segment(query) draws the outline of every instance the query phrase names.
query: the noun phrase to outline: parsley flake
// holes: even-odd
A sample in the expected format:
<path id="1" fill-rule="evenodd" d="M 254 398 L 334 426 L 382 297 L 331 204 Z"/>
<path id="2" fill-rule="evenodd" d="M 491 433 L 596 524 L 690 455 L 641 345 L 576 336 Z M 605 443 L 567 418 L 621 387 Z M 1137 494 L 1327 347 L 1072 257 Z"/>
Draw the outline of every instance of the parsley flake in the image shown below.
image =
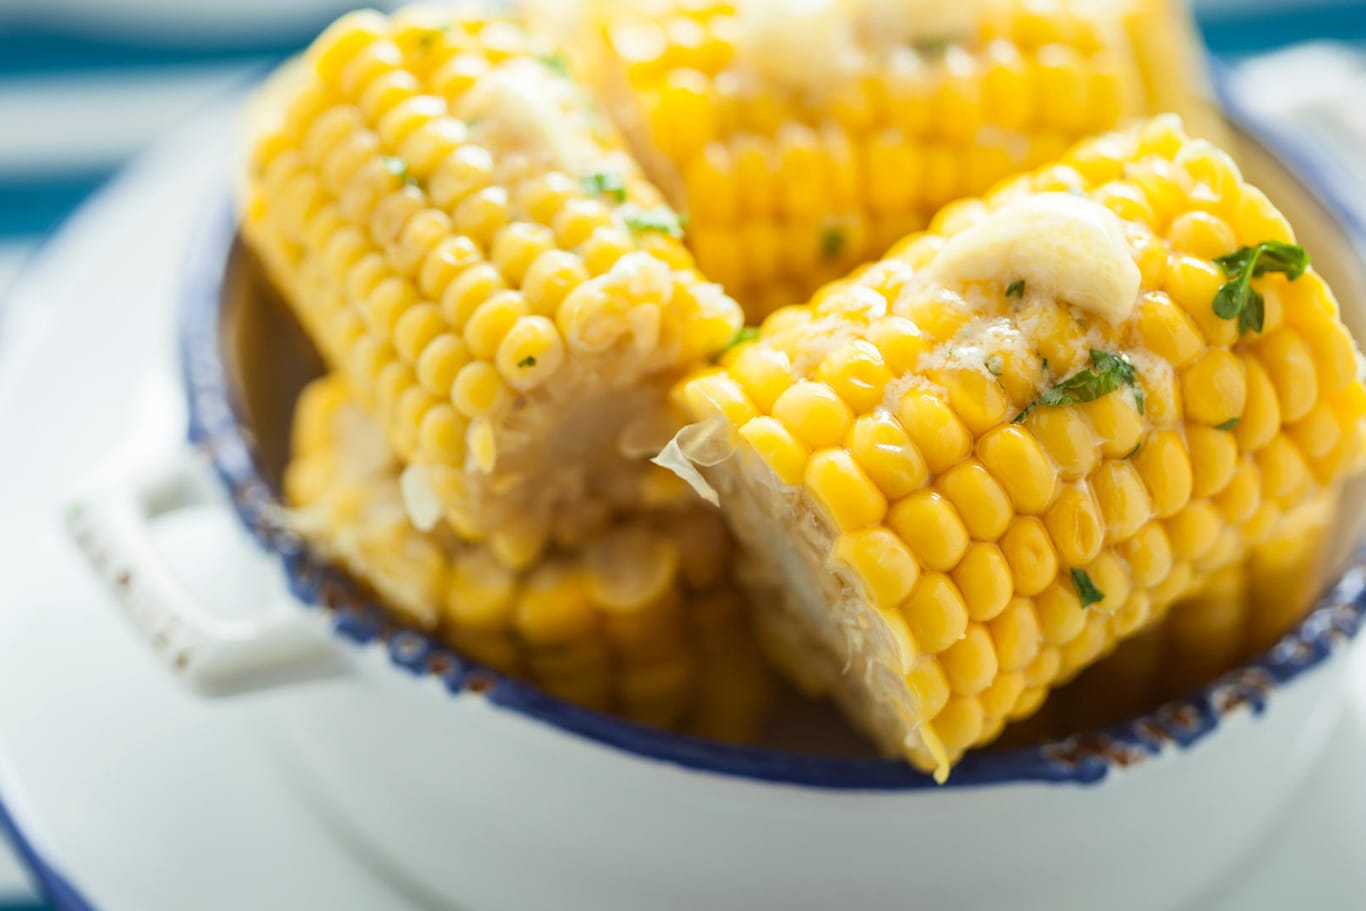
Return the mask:
<path id="1" fill-rule="evenodd" d="M 1284 273 L 1291 282 L 1298 279 L 1309 266 L 1309 257 L 1301 246 L 1274 240 L 1264 242 L 1252 247 L 1245 247 L 1214 260 L 1230 280 L 1221 286 L 1213 301 L 1213 311 L 1222 319 L 1237 319 L 1240 334 L 1250 331 L 1261 333 L 1264 322 L 1264 299 L 1261 293 L 1251 287 L 1251 279 L 1272 272 Z"/>
<path id="2" fill-rule="evenodd" d="M 1022 298 L 1025 290 L 1025 280 L 1015 280 L 1008 284 L 1005 291 L 1006 297 Z"/>
<path id="3" fill-rule="evenodd" d="M 1142 440 L 1141 440 L 1133 446 L 1131 450 L 1126 453 L 1123 457 L 1124 460 L 1128 460 L 1137 454 L 1142 445 Z"/>
<path id="4" fill-rule="evenodd" d="M 746 326 L 739 329 L 724 346 L 713 355 L 711 359 L 713 363 L 717 362 L 726 354 L 736 347 L 756 340 L 759 336 L 759 328 Z"/>
<path id="5" fill-rule="evenodd" d="M 1031 402 L 1013 419 L 1012 423 L 1020 423 L 1038 406 L 1056 407 L 1093 401 L 1128 385 L 1132 389 L 1138 414 L 1144 414 L 1144 395 L 1138 384 L 1133 364 L 1123 355 L 1094 349 L 1090 353 L 1092 366 L 1081 370 L 1046 391 Z"/>
<path id="6" fill-rule="evenodd" d="M 1074 568 L 1069 571 L 1072 581 L 1080 600 L 1081 607 L 1085 608 L 1104 600 L 1105 594 L 1097 588 L 1087 572 Z"/>
<path id="7" fill-rule="evenodd" d="M 442 38 L 449 30 L 449 26 L 444 25 L 425 30 L 420 35 L 418 39 L 418 45 L 419 49 L 426 51 L 430 50 L 436 42 Z"/>
<path id="8" fill-rule="evenodd" d="M 827 260 L 832 260 L 838 258 L 845 248 L 846 238 L 843 228 L 838 225 L 828 225 L 824 230 L 821 236 L 820 246 L 822 257 Z"/>
<path id="9" fill-rule="evenodd" d="M 668 207 L 662 205 L 653 209 L 645 210 L 636 208 L 626 213 L 624 217 L 625 223 L 635 235 L 650 232 L 662 233 L 675 238 L 682 238 L 687 217 L 681 216 Z"/>
<path id="10" fill-rule="evenodd" d="M 1216 426 L 1216 429 L 1223 431 L 1231 431 L 1239 425 L 1240 421 L 1240 417 L 1234 417 Z"/>
<path id="11" fill-rule="evenodd" d="M 547 54 L 539 57 L 540 62 L 558 75 L 563 76 L 568 76 L 568 66 L 567 62 L 563 56 L 559 54 Z"/>
<path id="12" fill-rule="evenodd" d="M 516 363 L 517 368 L 527 368 L 536 366 L 537 360 L 535 356 L 528 355 Z"/>
<path id="13" fill-rule="evenodd" d="M 585 192 L 607 196 L 619 204 L 626 202 L 626 189 L 621 175 L 615 172 L 601 171 L 596 171 L 585 176 L 581 182 Z"/>
<path id="14" fill-rule="evenodd" d="M 398 178 L 405 184 L 409 186 L 417 186 L 417 181 L 411 174 L 407 163 L 403 158 L 395 156 L 382 156 L 380 160 L 383 167 Z"/>

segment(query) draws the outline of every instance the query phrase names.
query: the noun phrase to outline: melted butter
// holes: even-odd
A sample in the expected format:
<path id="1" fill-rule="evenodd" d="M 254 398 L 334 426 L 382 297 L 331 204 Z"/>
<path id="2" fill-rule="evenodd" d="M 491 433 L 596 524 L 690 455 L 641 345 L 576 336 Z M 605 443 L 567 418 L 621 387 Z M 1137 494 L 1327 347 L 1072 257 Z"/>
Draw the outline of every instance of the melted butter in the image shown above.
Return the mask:
<path id="1" fill-rule="evenodd" d="M 980 222 L 950 238 L 928 270 L 927 279 L 948 287 L 970 282 L 996 282 L 1004 286 L 1023 281 L 1025 296 L 1063 301 L 1116 325 L 1128 318 L 1136 305 L 1141 277 L 1130 250 L 1122 222 L 1108 209 L 1086 198 L 1067 193 L 1045 193 L 1019 199 L 1002 207 Z"/>

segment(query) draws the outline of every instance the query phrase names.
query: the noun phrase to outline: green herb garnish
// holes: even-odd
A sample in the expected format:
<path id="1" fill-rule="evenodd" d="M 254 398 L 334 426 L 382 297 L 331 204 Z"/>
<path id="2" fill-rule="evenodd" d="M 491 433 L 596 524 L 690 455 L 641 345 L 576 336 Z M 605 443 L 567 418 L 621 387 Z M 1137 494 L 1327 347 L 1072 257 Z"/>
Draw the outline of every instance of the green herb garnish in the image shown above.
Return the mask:
<path id="1" fill-rule="evenodd" d="M 618 203 L 624 203 L 626 199 L 626 191 L 621 174 L 614 172 L 598 171 L 586 175 L 581 182 L 585 192 L 607 196 L 613 199 Z"/>
<path id="2" fill-rule="evenodd" d="M 1005 293 L 1007 297 L 1022 298 L 1025 288 L 1025 284 L 1024 280 L 1015 280 L 1008 284 Z"/>
<path id="3" fill-rule="evenodd" d="M 1240 421 L 1240 417 L 1234 417 L 1216 426 L 1216 429 L 1223 431 L 1231 431 L 1239 425 Z"/>
<path id="4" fill-rule="evenodd" d="M 822 257 L 827 260 L 832 260 L 836 258 L 843 252 L 846 241 L 844 230 L 839 225 L 829 225 L 823 231 L 820 244 Z"/>
<path id="5" fill-rule="evenodd" d="M 1133 446 L 1123 457 L 1124 461 L 1133 457 L 1138 452 L 1142 445 L 1142 440 L 1141 440 Z"/>
<path id="6" fill-rule="evenodd" d="M 536 366 L 538 360 L 533 356 L 528 355 L 516 363 L 517 368 L 527 368 Z"/>
<path id="7" fill-rule="evenodd" d="M 1095 585 L 1088 574 L 1083 570 L 1073 568 L 1070 572 L 1073 583 L 1080 600 L 1081 607 L 1085 608 L 1093 604 L 1101 602 L 1106 596 Z"/>
<path id="8" fill-rule="evenodd" d="M 411 186 L 417 186 L 417 181 L 410 172 L 407 162 L 402 158 L 395 156 L 382 156 L 380 160 L 384 168 L 397 177 L 405 184 Z"/>
<path id="9" fill-rule="evenodd" d="M 434 43 L 449 31 L 449 26 L 444 25 L 424 30 L 418 39 L 418 43 L 419 49 L 426 51 L 430 50 Z"/>
<path id="10" fill-rule="evenodd" d="M 557 74 L 561 76 L 568 76 L 568 66 L 564 57 L 559 54 L 548 54 L 539 57 L 540 62 Z"/>
<path id="11" fill-rule="evenodd" d="M 746 326 L 738 329 L 727 343 L 711 357 L 713 363 L 717 362 L 726 354 L 733 349 L 741 345 L 756 340 L 759 336 L 759 328 Z"/>
<path id="12" fill-rule="evenodd" d="M 624 216 L 625 222 L 632 232 L 638 234 L 650 232 L 659 232 L 675 238 L 682 238 L 686 218 L 676 213 L 666 205 L 647 210 L 635 209 Z"/>
<path id="13" fill-rule="evenodd" d="M 1026 406 L 1014 419 L 1012 423 L 1020 423 L 1038 406 L 1055 407 L 1094 401 L 1127 385 L 1132 388 L 1136 407 L 1140 414 L 1144 414 L 1144 395 L 1138 384 L 1134 368 L 1131 362 L 1122 355 L 1094 349 L 1090 353 L 1092 366 L 1079 371 L 1046 391 Z"/>
<path id="14" fill-rule="evenodd" d="M 1213 301 L 1213 308 L 1216 315 L 1223 319 L 1237 319 L 1240 334 L 1250 331 L 1261 332 L 1264 321 L 1264 297 L 1250 286 L 1251 279 L 1272 272 L 1284 273 L 1291 282 L 1300 277 L 1309 265 L 1309 257 L 1302 247 L 1280 241 L 1267 241 L 1252 247 L 1244 247 L 1232 253 L 1216 258 L 1215 262 L 1231 280 L 1222 285 Z"/>

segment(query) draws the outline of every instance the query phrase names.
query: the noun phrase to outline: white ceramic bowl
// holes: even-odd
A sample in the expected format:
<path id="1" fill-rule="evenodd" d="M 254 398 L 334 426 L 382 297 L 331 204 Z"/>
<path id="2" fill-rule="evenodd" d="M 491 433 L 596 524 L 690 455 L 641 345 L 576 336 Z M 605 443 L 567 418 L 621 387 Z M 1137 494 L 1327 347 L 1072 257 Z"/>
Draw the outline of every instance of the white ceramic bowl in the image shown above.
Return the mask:
<path id="1" fill-rule="evenodd" d="M 184 338 L 193 443 L 209 456 L 248 532 L 280 560 L 294 598 L 322 610 L 273 606 L 248 619 L 215 617 L 160 564 L 146 533 L 148 517 L 194 499 L 193 471 L 178 464 L 91 498 L 73 515 L 73 533 L 177 671 L 204 690 L 258 688 L 260 729 L 302 792 L 362 857 L 435 904 L 485 909 L 569 908 L 624 909 L 895 907 L 1075 911 L 1171 908 L 1207 889 L 1283 807 L 1324 741 L 1339 709 L 1344 653 L 1366 610 L 1365 571 L 1353 561 L 1319 606 L 1274 649 L 1198 692 L 1117 726 L 1026 749 L 972 752 L 941 787 L 899 762 L 731 747 L 645 728 L 567 704 L 473 663 L 389 619 L 343 578 L 271 521 L 275 492 L 264 465 L 280 465 L 292 394 L 314 368 L 298 359 L 296 331 L 258 307 L 226 213 L 214 221 L 192 272 Z M 1340 218 L 1263 147 L 1249 142 L 1240 157 L 1246 173 L 1282 206 L 1338 295 L 1359 339 L 1366 319 L 1366 267 Z M 224 590 L 259 599 L 260 581 L 225 577 Z"/>

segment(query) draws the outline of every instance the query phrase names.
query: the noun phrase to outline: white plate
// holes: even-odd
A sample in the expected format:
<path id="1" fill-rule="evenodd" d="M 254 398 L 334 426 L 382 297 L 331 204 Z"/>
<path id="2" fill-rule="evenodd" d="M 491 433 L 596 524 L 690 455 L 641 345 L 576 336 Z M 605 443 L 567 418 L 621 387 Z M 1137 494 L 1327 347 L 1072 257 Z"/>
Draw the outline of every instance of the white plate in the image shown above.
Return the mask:
<path id="1" fill-rule="evenodd" d="M 61 506 L 72 490 L 119 455 L 111 450 L 140 415 L 152 414 L 146 433 L 161 433 L 180 419 L 174 383 L 175 309 L 185 247 L 205 207 L 216 203 L 231 118 L 225 113 L 190 128 L 146 159 L 77 218 L 36 264 L 0 321 L 0 436 L 7 457 L 0 488 L 0 787 L 7 811 L 40 861 L 66 878 L 94 908 L 157 911 L 297 908 L 398 909 L 417 907 L 396 888 L 367 873 L 279 778 L 249 732 L 256 708 L 253 699 L 206 702 L 179 690 L 129 629 L 78 559 L 61 531 Z M 1357 773 L 1366 759 L 1366 668 L 1358 667 L 1352 706 L 1311 784 L 1288 817 L 1221 891 L 1195 907 L 1208 911 L 1359 908 L 1366 897 L 1366 875 L 1353 851 L 1366 840 L 1366 781 Z M 166 530 L 178 547 L 193 548 L 193 525 Z M 217 561 L 252 560 L 251 553 L 222 553 Z"/>

